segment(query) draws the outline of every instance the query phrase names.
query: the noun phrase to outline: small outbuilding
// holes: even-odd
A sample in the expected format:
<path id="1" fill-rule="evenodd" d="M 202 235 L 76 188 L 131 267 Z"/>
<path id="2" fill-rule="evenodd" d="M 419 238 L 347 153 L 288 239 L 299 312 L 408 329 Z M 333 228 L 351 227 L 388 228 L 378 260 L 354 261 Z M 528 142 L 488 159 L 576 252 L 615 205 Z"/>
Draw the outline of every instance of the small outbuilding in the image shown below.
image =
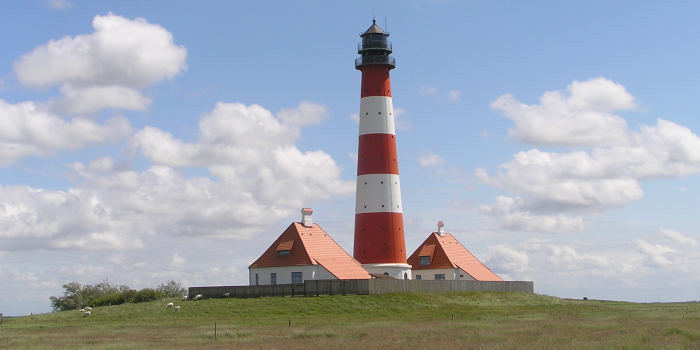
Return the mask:
<path id="1" fill-rule="evenodd" d="M 370 274 L 364 269 L 360 263 L 349 255 L 317 224 L 313 223 L 312 218 L 313 209 L 309 208 L 302 208 L 302 222 L 293 222 L 258 259 L 249 266 L 249 285 L 302 284 L 304 280 L 353 279 L 371 279 Z"/>
<path id="2" fill-rule="evenodd" d="M 465 280 L 488 281 L 503 281 L 500 277 L 493 272 L 473 255 L 449 233 L 445 233 L 444 228 L 444 224 L 441 220 L 438 224 L 438 231 L 431 233 L 429 237 L 418 247 L 408 259 L 408 264 L 412 266 L 413 277 L 417 280 Z"/>

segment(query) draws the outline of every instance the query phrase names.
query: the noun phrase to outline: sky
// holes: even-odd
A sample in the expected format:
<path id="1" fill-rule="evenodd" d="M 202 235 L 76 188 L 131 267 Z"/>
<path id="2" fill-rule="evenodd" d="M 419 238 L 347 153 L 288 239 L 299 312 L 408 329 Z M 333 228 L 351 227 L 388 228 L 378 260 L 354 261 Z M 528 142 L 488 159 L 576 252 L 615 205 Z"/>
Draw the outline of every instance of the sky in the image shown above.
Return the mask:
<path id="1" fill-rule="evenodd" d="M 352 255 L 360 77 L 353 64 L 360 35 L 374 18 L 391 33 L 397 68 L 391 72 L 407 247 L 409 254 L 436 229 L 437 221 L 504 280 L 534 280 L 535 292 L 560 297 L 642 301 L 684 301 L 700 299 L 700 136 L 700 27 L 698 2 L 661 3 L 629 1 L 556 2 L 370 1 L 344 2 L 302 1 L 119 1 L 39 0 L 0 4 L 0 202 L 0 314 L 17 315 L 50 311 L 49 295 L 62 295 L 65 282 L 126 284 L 133 288 L 153 287 L 172 278 L 187 286 L 248 284 L 247 268 L 291 222 L 300 220 L 301 207 L 313 207 L 313 219 Z"/>

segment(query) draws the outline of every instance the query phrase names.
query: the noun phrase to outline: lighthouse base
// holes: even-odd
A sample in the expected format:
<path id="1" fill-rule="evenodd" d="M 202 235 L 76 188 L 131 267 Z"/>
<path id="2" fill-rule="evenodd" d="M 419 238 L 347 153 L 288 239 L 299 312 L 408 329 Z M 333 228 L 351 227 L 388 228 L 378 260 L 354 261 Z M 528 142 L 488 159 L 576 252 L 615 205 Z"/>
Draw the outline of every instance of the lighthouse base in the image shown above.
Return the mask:
<path id="1" fill-rule="evenodd" d="M 398 279 L 412 279 L 411 269 L 411 265 L 398 263 L 380 263 L 376 264 L 362 264 L 363 268 L 371 274 L 384 275 Z"/>

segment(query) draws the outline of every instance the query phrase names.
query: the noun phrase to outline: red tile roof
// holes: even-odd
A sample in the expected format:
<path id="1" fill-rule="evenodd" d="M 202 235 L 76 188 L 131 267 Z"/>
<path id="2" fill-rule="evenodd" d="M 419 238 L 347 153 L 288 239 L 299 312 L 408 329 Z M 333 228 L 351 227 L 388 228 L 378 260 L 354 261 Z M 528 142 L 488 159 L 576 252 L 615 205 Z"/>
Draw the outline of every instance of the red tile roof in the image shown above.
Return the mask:
<path id="1" fill-rule="evenodd" d="M 414 252 L 409 258 L 407 262 L 411 265 L 413 270 L 437 269 L 446 268 L 460 268 L 477 281 L 503 281 L 500 277 L 494 273 L 485 265 L 475 257 L 460 243 L 450 233 L 446 233 L 441 237 L 437 232 L 433 232 Z M 431 256 L 430 265 L 420 265 L 419 256 Z"/>
<path id="2" fill-rule="evenodd" d="M 361 264 L 350 256 L 319 226 L 315 224 L 311 227 L 305 227 L 301 223 L 293 222 L 277 239 L 249 268 L 314 265 L 321 265 L 338 279 L 367 279 L 371 277 Z M 290 250 L 290 254 L 281 256 L 276 255 L 278 250 Z M 287 247 L 291 249 L 281 249 Z"/>

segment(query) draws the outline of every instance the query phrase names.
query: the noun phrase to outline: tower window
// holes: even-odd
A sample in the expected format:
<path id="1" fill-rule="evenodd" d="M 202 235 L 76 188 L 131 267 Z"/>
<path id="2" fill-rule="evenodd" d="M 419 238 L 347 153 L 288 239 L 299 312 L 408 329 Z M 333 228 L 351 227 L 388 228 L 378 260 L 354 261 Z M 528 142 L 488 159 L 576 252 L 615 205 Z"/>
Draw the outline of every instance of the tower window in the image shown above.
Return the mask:
<path id="1" fill-rule="evenodd" d="M 290 250 L 278 250 L 277 253 L 278 256 L 286 256 L 290 255 Z"/>
<path id="2" fill-rule="evenodd" d="M 270 284 L 272 285 L 276 285 L 277 283 L 277 274 L 275 273 L 270 273 Z"/>
<path id="3" fill-rule="evenodd" d="M 422 278 L 423 277 L 419 274 L 415 276 L 416 281 L 417 280 L 421 280 Z"/>
<path id="4" fill-rule="evenodd" d="M 434 277 L 435 280 L 445 280 L 445 274 L 435 274 Z"/>

